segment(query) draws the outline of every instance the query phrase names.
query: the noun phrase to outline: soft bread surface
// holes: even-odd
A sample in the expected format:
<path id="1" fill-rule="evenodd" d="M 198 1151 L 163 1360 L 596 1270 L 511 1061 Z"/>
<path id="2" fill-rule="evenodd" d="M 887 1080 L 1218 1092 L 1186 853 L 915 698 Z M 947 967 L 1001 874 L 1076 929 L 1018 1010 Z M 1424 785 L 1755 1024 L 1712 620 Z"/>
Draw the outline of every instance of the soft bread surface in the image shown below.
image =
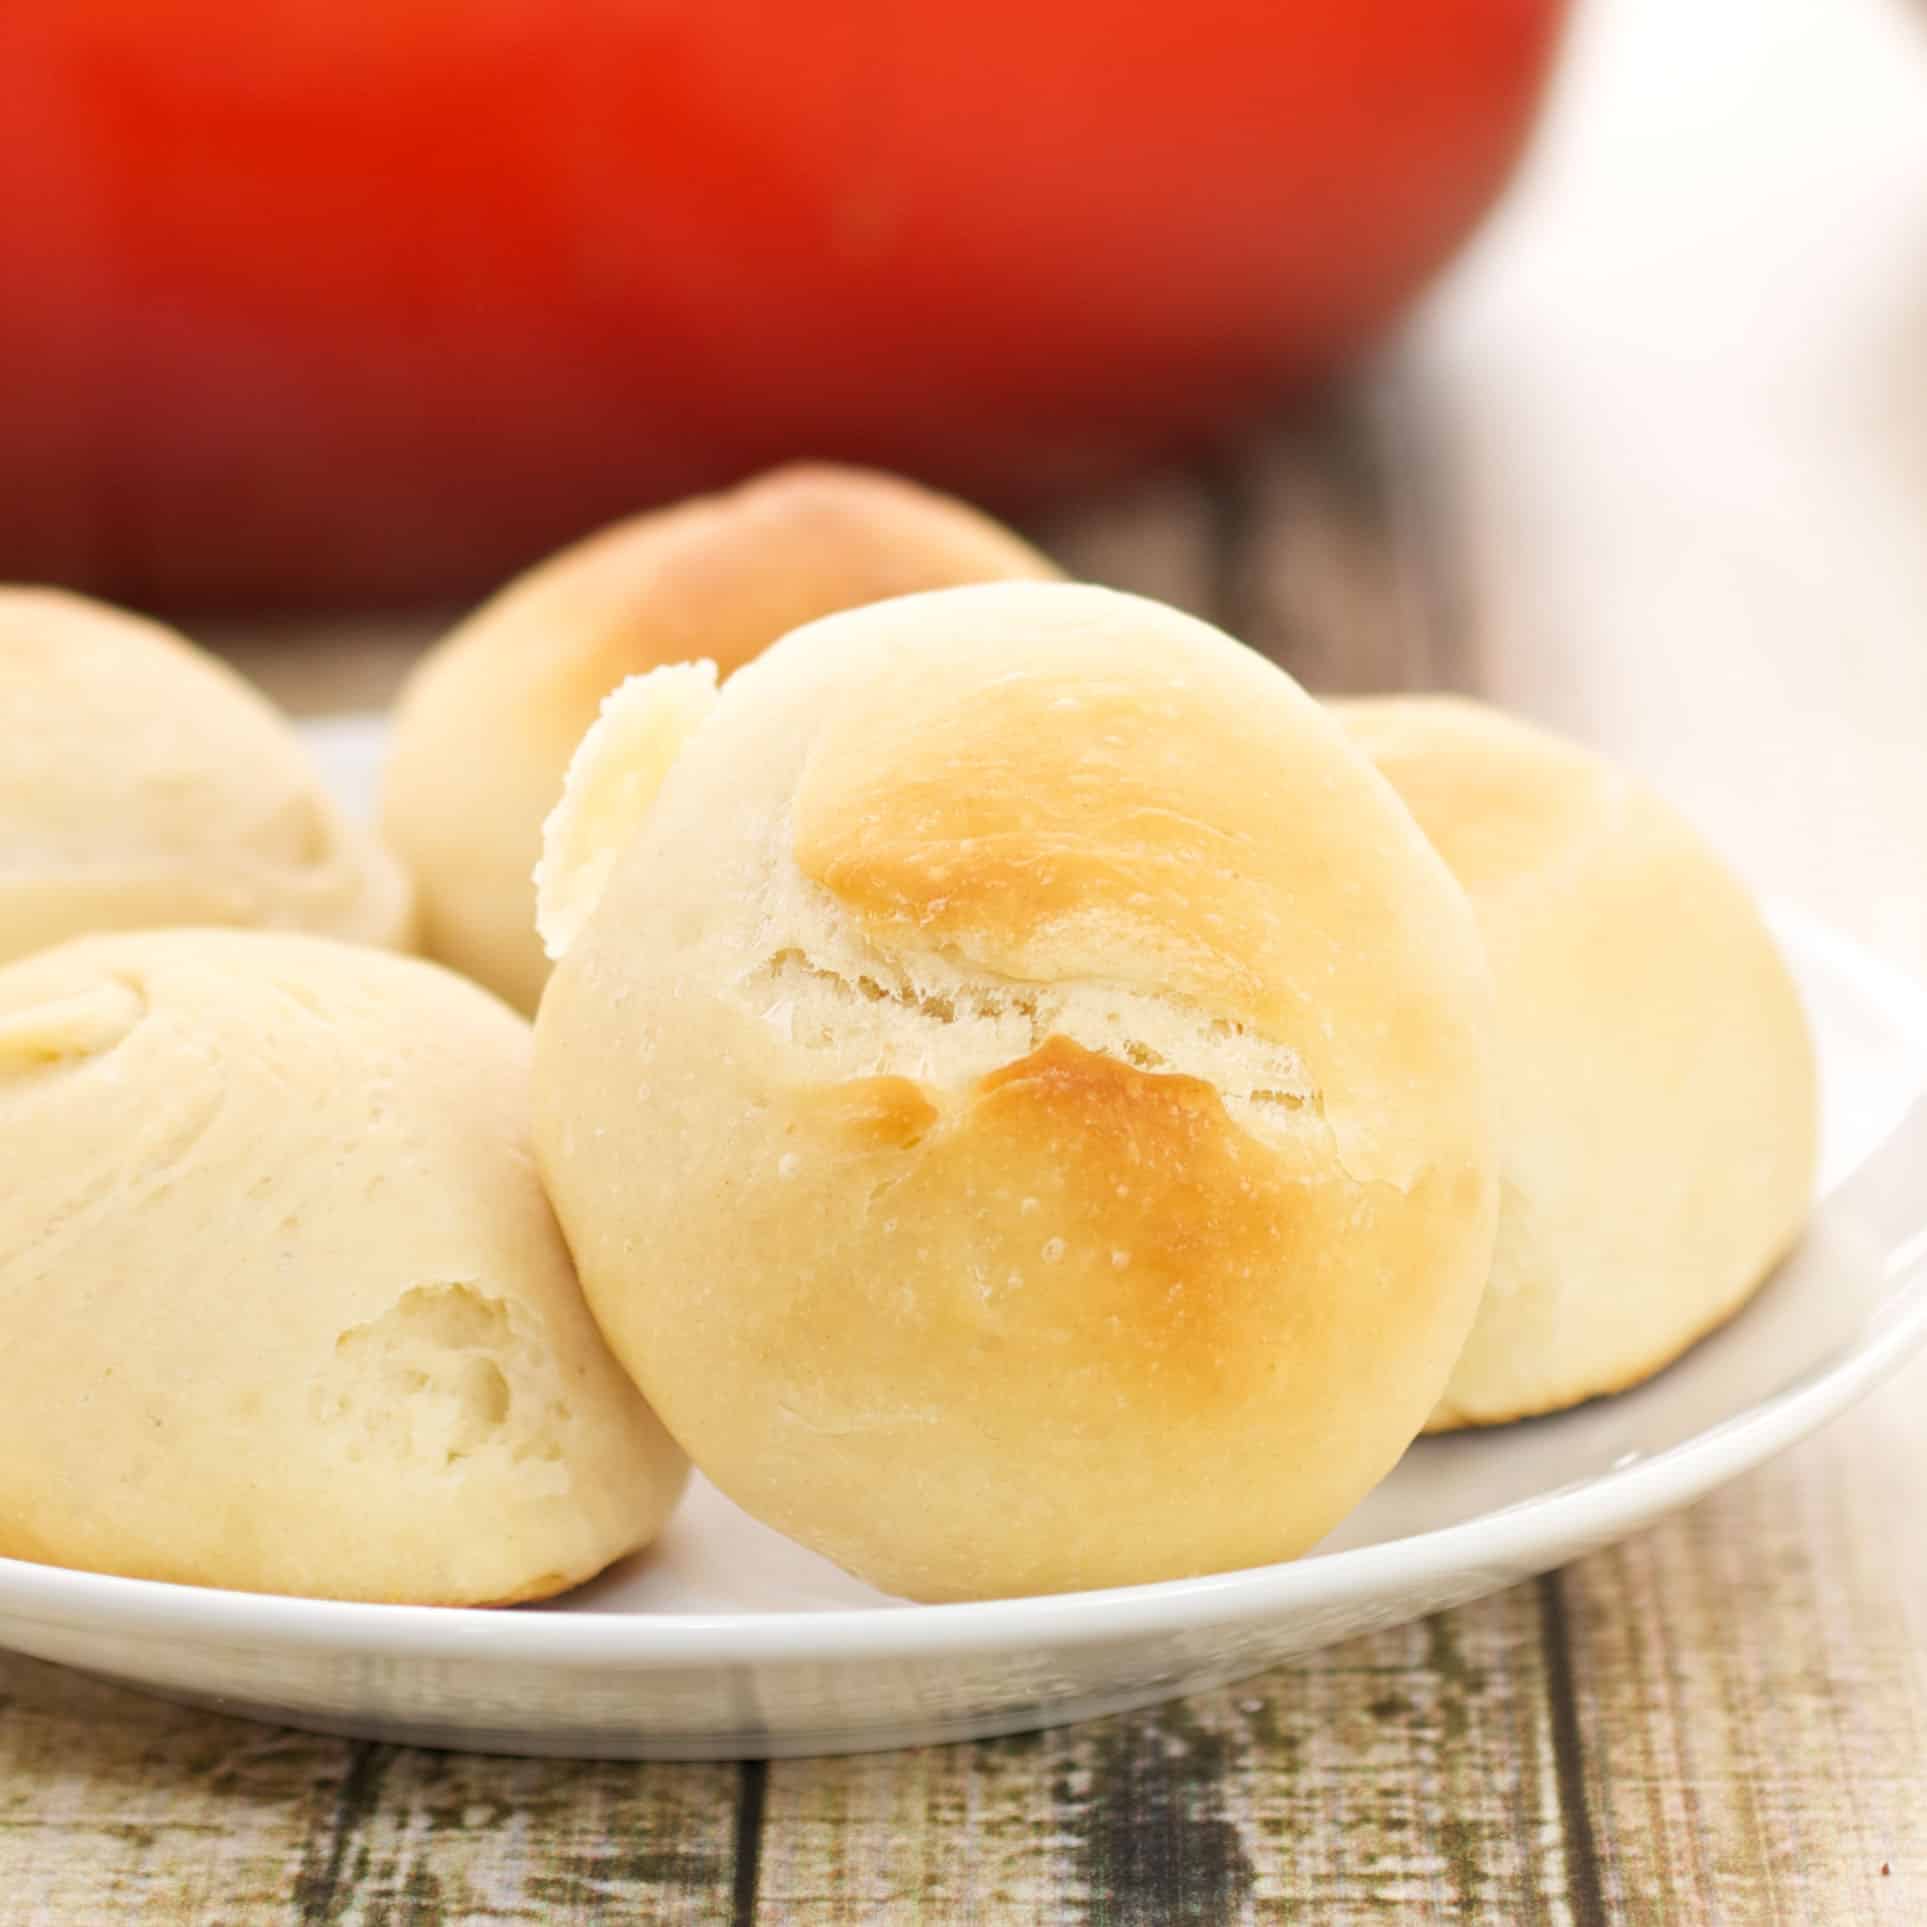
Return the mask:
<path id="1" fill-rule="evenodd" d="M 907 592 L 998 578 L 1054 575 L 1052 565 L 1013 535 L 964 505 L 893 478 L 854 469 L 809 465 L 781 469 L 732 491 L 641 515 L 587 539 L 517 579 L 461 625 L 425 660 L 402 695 L 384 797 L 384 828 L 418 873 L 428 952 L 533 1012 L 549 971 L 534 930 L 533 876 L 544 819 L 559 799 L 570 758 L 606 695 L 629 675 L 684 660 L 710 659 L 725 677 L 791 628 L 834 611 Z"/>
<path id="2" fill-rule="evenodd" d="M 1648 1377 L 1738 1310 L 1797 1237 L 1813 1196 L 1818 1102 L 1813 1052 L 1797 992 L 1750 896 L 1673 808 L 1600 756 L 1477 704 L 1451 699 L 1371 699 L 1334 705 L 1345 725 L 1392 782 L 1466 889 L 1480 924 L 1498 992 L 1503 1203 L 1493 1275 L 1476 1324 L 1431 1428 L 1492 1423 L 1559 1409 Z"/>
<path id="3" fill-rule="evenodd" d="M 527 1139 L 529 1030 L 478 988 L 428 964 L 318 939 L 215 930 L 85 938 L 0 969 L 0 1555 L 103 1572 L 256 1591 L 437 1604 L 486 1604 L 543 1596 L 584 1579 L 653 1536 L 681 1489 L 686 1463 L 601 1343 L 536 1175 Z"/>
<path id="4" fill-rule="evenodd" d="M 397 864 L 336 807 L 289 725 L 240 678 L 160 625 L 55 590 L 0 589 L 0 963 L 88 932 L 188 924 L 297 929 L 378 945 L 406 947 L 412 928 L 411 892 Z"/>
<path id="5" fill-rule="evenodd" d="M 811 624 L 740 672 L 692 729 L 551 982 L 537 1026 L 537 1152 L 598 1318 L 617 1352 L 703 1470 L 750 1511 L 889 1591 L 936 1600 L 1103 1586 L 1257 1564 L 1303 1551 L 1384 1475 L 1435 1405 L 1489 1266 L 1496 1197 L 1487 1119 L 1491 988 L 1465 899 L 1381 778 L 1287 676 L 1215 631 L 1153 603 L 1092 588 L 1012 583 L 909 597 Z M 615 716 L 583 758 L 627 740 Z M 582 767 L 570 782 L 609 788 L 608 772 Z"/>

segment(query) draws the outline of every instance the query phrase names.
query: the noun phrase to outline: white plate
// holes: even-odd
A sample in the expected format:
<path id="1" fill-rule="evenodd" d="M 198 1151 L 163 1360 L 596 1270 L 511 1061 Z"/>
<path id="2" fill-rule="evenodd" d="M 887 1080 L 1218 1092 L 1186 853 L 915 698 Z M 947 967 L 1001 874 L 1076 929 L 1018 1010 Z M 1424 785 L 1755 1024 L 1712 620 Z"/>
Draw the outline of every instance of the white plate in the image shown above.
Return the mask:
<path id="1" fill-rule="evenodd" d="M 1245 1677 L 1303 1651 L 1487 1594 L 1626 1534 L 1787 1447 L 1865 1392 L 1927 1337 L 1927 993 L 1801 916 L 1776 919 L 1817 1026 L 1825 1089 L 1823 1203 L 1805 1245 L 1741 1317 L 1647 1387 L 1550 1421 L 1416 1444 L 1396 1471 L 1317 1553 L 1294 1563 L 1203 1579 L 1090 1594 L 925 1608 L 887 1600 L 753 1522 L 699 1482 L 659 1547 L 557 1605 L 501 1613 L 352 1605 L 205 1591 L 0 1561 L 0 1645 L 230 1712 L 340 1733 L 506 1752 L 676 1758 L 728 1758 L 849 1751 L 1012 1732 L 1130 1708 Z M 316 728 L 314 740 L 344 792 L 365 804 L 380 744 L 378 726 L 360 720 Z"/>

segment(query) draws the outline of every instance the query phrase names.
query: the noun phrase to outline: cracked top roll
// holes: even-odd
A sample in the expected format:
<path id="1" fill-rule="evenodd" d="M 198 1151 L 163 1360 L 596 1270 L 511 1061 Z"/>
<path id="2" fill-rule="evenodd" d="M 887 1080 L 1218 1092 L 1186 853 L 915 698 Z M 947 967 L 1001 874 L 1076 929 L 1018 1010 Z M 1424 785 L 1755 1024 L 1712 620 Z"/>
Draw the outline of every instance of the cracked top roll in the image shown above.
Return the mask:
<path id="1" fill-rule="evenodd" d="M 0 970 L 0 1556 L 124 1575 L 261 1592 L 434 1604 L 486 1604 L 540 1597 L 587 1578 L 654 1535 L 681 1489 L 686 1463 L 600 1341 L 537 1177 L 527 1137 L 528 1027 L 481 990 L 432 965 L 323 939 L 247 932 L 177 931 L 80 938 Z"/>
<path id="2" fill-rule="evenodd" d="M 1472 1318 L 1491 1253 L 1497 1194 L 1488 1120 L 1492 989 L 1467 901 L 1383 778 L 1287 676 L 1217 631 L 1150 601 L 1068 584 L 995 584 L 906 597 L 800 628 L 716 691 L 697 669 L 631 683 L 582 746 L 544 858 L 543 928 L 562 957 L 537 1022 L 537 1155 L 609 1342 L 701 1469 L 750 1512 L 889 1591 L 931 1601 L 1087 1588 L 1211 1572 L 1294 1556 L 1317 1540 L 1387 1472 L 1435 1405 Z"/>
<path id="3" fill-rule="evenodd" d="M 413 933 L 413 891 L 399 866 L 371 836 L 337 809 L 288 723 L 240 677 L 166 628 L 57 590 L 0 589 L 0 963 L 90 931 L 196 925 L 302 930 L 385 947 L 406 948 Z"/>

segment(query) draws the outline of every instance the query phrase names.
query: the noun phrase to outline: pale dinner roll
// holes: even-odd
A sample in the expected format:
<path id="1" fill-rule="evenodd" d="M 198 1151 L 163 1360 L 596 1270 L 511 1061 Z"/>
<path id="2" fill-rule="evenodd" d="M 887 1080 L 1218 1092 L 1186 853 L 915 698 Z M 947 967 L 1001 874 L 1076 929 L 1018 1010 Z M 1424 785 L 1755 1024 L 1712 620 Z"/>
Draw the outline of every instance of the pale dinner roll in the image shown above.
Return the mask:
<path id="1" fill-rule="evenodd" d="M 696 1463 L 750 1512 L 889 1591 L 932 1601 L 1115 1585 L 1280 1560 L 1315 1542 L 1391 1467 L 1439 1397 L 1488 1270 L 1496 1202 L 1487 1113 L 1491 988 L 1465 899 L 1382 779 L 1284 673 L 1206 626 L 1146 600 L 1071 585 L 1005 584 L 920 595 L 825 619 L 793 634 L 683 716 L 682 745 L 657 793 L 629 796 L 639 822 L 554 976 L 537 1024 L 537 1152 L 602 1329 Z M 570 788 L 621 794 L 597 760 L 657 737 L 658 677 L 638 681 L 586 747 Z M 567 878 L 553 878 L 563 941 L 578 927 Z"/>
<path id="2" fill-rule="evenodd" d="M 385 788 L 384 829 L 416 871 L 422 894 L 426 951 L 532 1013 L 549 972 L 535 929 L 532 872 L 541 852 L 542 822 L 559 799 L 570 758 L 605 697 L 629 675 L 688 659 L 709 658 L 726 676 L 788 630 L 821 615 L 907 592 L 1000 578 L 1052 576 L 1053 566 L 1012 534 L 963 504 L 883 474 L 821 465 L 785 466 L 734 490 L 642 514 L 573 546 L 516 580 L 455 629 L 414 673 L 399 703 Z"/>
<path id="3" fill-rule="evenodd" d="M 653 1536 L 679 1493 L 686 1463 L 601 1343 L 536 1175 L 527 1140 L 529 1029 L 479 988 L 429 964 L 321 939 L 223 931 L 173 931 L 84 938 L 0 969 L 0 1555 L 103 1572 L 264 1592 L 438 1604 L 500 1603 L 545 1596 L 584 1579 Z"/>
<path id="4" fill-rule="evenodd" d="M 158 624 L 58 591 L 0 587 L 0 963 L 87 932 L 193 924 L 299 929 L 371 944 L 405 948 L 412 930 L 411 891 L 395 861 L 335 806 L 291 727 L 237 675 Z"/>
<path id="5" fill-rule="evenodd" d="M 1334 709 L 1392 782 L 1464 886 L 1478 918 L 1498 989 L 1502 1203 L 1494 1272 L 1475 1327 L 1430 1429 L 1492 1423 L 1555 1410 L 1644 1380 L 1738 1310 L 1797 1237 L 1812 1200 L 1818 1109 L 1813 1052 L 1796 989 L 1750 897 L 1678 813 L 1605 758 L 1472 702 L 1437 698 L 1350 701 Z"/>

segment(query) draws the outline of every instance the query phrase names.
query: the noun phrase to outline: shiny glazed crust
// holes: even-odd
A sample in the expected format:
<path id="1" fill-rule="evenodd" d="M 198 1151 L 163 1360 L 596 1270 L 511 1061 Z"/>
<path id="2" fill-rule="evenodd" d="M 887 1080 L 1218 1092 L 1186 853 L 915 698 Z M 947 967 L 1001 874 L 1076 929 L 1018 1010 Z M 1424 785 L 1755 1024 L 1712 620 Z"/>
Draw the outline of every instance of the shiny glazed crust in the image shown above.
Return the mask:
<path id="1" fill-rule="evenodd" d="M 1496 1202 L 1487 1123 L 1491 990 L 1465 900 L 1381 778 L 1289 678 L 1210 628 L 1144 600 L 1068 585 L 1004 584 L 906 598 L 801 629 L 732 680 L 690 736 L 552 982 L 538 1023 L 537 1150 L 594 1308 L 615 1349 L 704 1471 L 750 1511 L 890 1591 L 937 1600 L 1110 1585 L 1261 1563 L 1310 1546 L 1388 1470 L 1438 1399 L 1487 1271 Z"/>

